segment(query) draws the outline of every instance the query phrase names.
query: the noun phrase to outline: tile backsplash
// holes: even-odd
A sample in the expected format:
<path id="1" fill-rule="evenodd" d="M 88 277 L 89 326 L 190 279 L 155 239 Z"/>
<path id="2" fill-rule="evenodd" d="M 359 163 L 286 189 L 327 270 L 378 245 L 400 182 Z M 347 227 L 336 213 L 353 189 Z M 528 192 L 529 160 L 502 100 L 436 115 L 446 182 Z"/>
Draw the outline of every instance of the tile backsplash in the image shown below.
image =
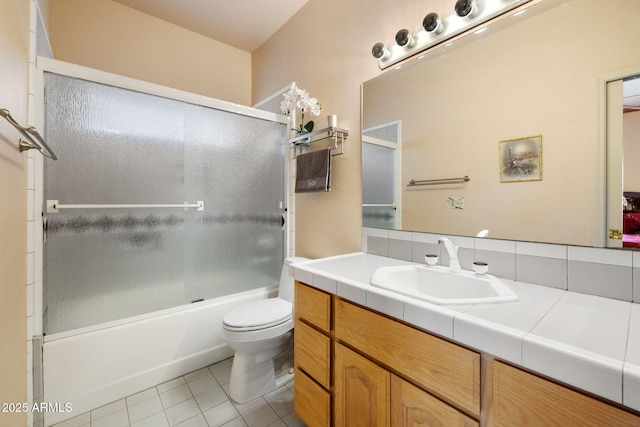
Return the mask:
<path id="1" fill-rule="evenodd" d="M 473 261 L 481 261 L 489 264 L 489 274 L 506 279 L 546 286 L 626 301 L 640 302 L 640 252 L 627 250 L 594 248 L 555 244 L 514 241 L 446 235 L 458 248 L 458 258 L 463 269 L 471 270 Z M 362 252 L 425 264 L 424 257 L 427 254 L 439 255 L 439 265 L 449 266 L 449 256 L 444 246 L 437 243 L 441 234 L 437 234 L 362 228 Z"/>

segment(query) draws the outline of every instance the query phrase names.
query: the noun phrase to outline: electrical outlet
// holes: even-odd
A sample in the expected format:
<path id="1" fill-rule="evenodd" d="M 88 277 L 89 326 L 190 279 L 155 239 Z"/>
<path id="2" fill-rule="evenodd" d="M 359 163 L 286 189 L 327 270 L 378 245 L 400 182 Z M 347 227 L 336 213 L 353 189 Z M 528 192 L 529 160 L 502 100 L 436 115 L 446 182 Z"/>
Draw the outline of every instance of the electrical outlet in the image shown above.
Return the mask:
<path id="1" fill-rule="evenodd" d="M 448 197 L 447 199 L 447 203 L 450 209 L 463 209 L 464 207 L 464 198 L 462 197 Z"/>

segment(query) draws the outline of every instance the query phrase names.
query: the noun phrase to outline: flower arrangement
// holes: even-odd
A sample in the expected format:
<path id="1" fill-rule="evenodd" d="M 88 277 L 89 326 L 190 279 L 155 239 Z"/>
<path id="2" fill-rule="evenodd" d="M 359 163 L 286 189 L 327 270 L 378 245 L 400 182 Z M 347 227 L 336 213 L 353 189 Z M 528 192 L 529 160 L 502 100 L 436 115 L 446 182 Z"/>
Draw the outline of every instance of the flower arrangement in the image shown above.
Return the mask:
<path id="1" fill-rule="evenodd" d="M 309 93 L 302 89 L 298 88 L 293 81 L 289 90 L 283 94 L 284 98 L 281 103 L 281 111 L 285 114 L 289 114 L 297 109 L 301 110 L 301 122 L 299 128 L 295 130 L 300 134 L 310 133 L 313 130 L 314 122 L 310 121 L 305 124 L 304 121 L 304 115 L 307 111 L 314 115 L 318 116 L 320 113 L 321 107 L 316 97 L 310 97 Z"/>

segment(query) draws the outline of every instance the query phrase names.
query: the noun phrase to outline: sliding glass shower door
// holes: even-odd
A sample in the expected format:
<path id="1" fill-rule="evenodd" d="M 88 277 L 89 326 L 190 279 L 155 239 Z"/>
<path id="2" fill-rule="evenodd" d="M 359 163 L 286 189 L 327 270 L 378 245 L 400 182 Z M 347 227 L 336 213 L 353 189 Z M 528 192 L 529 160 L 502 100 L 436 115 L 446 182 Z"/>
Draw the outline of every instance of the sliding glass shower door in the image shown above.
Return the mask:
<path id="1" fill-rule="evenodd" d="M 282 224 L 284 173 L 284 144 L 287 128 L 284 124 L 51 73 L 45 73 L 46 103 L 45 107 L 46 137 L 57 150 L 61 160 L 47 163 L 45 169 L 45 217 L 46 235 L 44 260 L 45 334 L 61 332 L 278 283 L 284 249 Z"/>

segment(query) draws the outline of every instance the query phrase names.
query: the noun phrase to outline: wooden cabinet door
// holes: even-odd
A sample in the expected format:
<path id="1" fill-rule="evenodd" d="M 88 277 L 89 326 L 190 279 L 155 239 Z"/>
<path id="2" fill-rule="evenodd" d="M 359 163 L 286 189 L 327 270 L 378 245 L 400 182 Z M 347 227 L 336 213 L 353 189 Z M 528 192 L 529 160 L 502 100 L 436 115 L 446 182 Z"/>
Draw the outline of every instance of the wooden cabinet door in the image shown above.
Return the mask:
<path id="1" fill-rule="evenodd" d="M 390 373 L 379 366 L 344 346 L 336 343 L 335 347 L 334 370 L 335 387 L 334 394 L 335 427 L 371 426 L 376 427 L 388 427 L 390 423 Z"/>
<path id="2" fill-rule="evenodd" d="M 391 427 L 416 427 L 420 426 L 437 427 L 478 427 L 479 423 L 415 386 L 392 374 L 391 381 Z"/>
<path id="3" fill-rule="evenodd" d="M 633 414 L 560 385 L 501 362 L 495 361 L 493 368 L 493 403 L 489 426 L 508 427 L 517 426 L 530 427 L 545 426 L 583 426 L 587 427 L 616 426 L 640 426 L 640 418 Z"/>
<path id="4" fill-rule="evenodd" d="M 480 354 L 421 331 L 340 299 L 334 299 L 334 331 L 335 337 L 401 375 L 412 380 L 417 385 L 475 417 L 480 417 Z"/>

